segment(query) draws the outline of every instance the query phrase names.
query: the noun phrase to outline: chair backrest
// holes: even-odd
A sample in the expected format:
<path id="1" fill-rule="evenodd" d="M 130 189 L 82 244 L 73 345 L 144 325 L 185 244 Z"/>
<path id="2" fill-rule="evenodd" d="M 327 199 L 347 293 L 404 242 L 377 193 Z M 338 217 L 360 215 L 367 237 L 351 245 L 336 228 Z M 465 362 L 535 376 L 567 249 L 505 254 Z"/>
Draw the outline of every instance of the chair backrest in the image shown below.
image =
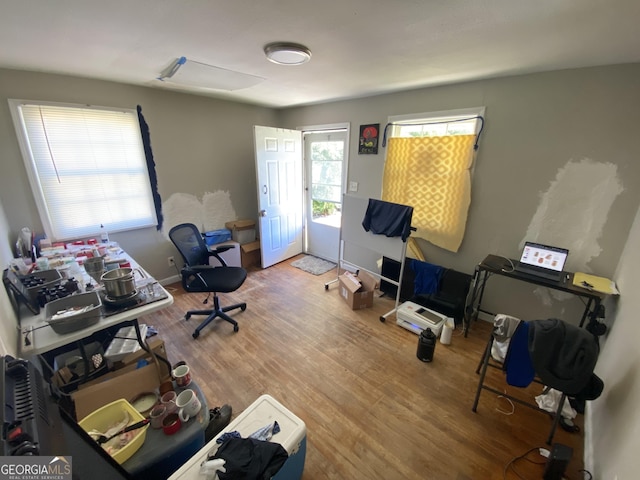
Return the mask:
<path id="1" fill-rule="evenodd" d="M 169 232 L 169 237 L 179 251 L 187 266 L 208 265 L 209 254 L 208 249 L 199 230 L 194 224 L 189 223 L 185 223 L 174 226 Z"/>

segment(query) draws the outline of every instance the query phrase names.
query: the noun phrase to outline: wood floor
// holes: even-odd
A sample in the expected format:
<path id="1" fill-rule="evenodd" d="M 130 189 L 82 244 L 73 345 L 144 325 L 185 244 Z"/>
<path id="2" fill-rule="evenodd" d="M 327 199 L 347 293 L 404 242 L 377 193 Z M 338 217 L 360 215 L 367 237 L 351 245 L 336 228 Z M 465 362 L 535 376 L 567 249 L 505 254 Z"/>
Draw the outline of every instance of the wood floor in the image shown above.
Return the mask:
<path id="1" fill-rule="evenodd" d="M 546 415 L 517 404 L 512 415 L 501 413 L 512 409 L 508 402 L 484 390 L 476 414 L 471 411 L 478 380 L 475 371 L 490 332 L 490 323 L 476 322 L 465 339 L 458 328 L 449 347 L 438 343 L 432 363 L 424 363 L 416 358 L 418 336 L 396 325 L 393 314 L 384 324 L 378 317 L 394 307 L 392 299 L 376 298 L 373 308 L 352 312 L 339 295 L 336 282 L 325 291 L 324 284 L 336 278 L 335 270 L 318 277 L 290 266 L 290 260 L 267 269 L 251 271 L 244 285 L 236 293 L 221 295 L 222 305 L 247 301 L 246 312 L 231 312 L 241 327 L 236 334 L 230 324 L 216 320 L 195 341 L 191 335 L 201 318 L 182 319 L 186 309 L 201 308 L 204 295 L 184 293 L 178 283 L 169 287 L 175 299 L 174 305 L 141 321 L 156 327 L 165 342 L 170 361 L 186 360 L 211 406 L 230 404 L 236 416 L 264 392 L 273 396 L 306 423 L 308 447 L 303 479 L 464 479 L 541 478 L 545 460 L 535 451 L 505 470 L 511 460 L 536 447 L 544 447 L 552 420 Z M 583 433 L 568 433 L 559 428 L 554 441 L 573 447 L 573 457 L 566 474 L 571 478 L 582 478 Z M 524 390 L 507 386 L 501 371 L 490 370 L 491 385 L 530 400 L 541 391 L 539 386 Z M 575 422 L 582 428 L 582 415 Z"/>

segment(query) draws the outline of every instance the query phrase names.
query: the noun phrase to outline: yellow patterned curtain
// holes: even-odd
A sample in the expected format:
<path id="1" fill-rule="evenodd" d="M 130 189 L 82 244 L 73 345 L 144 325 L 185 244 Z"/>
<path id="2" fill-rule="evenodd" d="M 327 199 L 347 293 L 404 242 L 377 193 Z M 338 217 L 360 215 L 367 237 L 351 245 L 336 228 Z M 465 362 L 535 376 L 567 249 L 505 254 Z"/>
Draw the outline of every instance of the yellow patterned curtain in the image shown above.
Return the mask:
<path id="1" fill-rule="evenodd" d="M 415 235 L 445 249 L 456 252 L 461 244 L 464 234 L 470 200 L 470 169 L 473 159 L 473 147 L 476 139 L 475 135 L 451 135 L 434 137 L 393 137 L 388 140 L 387 156 L 384 171 L 382 200 L 415 207 L 411 224 L 418 229 Z"/>

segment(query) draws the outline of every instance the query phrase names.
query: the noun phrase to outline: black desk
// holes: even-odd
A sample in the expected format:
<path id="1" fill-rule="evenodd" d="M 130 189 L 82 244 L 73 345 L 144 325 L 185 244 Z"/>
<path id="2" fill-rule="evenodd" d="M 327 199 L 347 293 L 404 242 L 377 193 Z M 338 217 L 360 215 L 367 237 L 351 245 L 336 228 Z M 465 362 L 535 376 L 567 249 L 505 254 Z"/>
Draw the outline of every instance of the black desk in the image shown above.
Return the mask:
<path id="1" fill-rule="evenodd" d="M 490 276 L 494 274 L 537 285 L 568 293 L 586 299 L 586 305 L 579 325 L 582 327 L 589 314 L 597 311 L 606 294 L 573 285 L 573 272 L 565 272 L 560 281 L 554 281 L 512 270 L 516 260 L 509 260 L 504 257 L 489 254 L 475 269 L 472 294 L 465 308 L 464 325 L 464 334 L 466 338 L 472 319 L 476 321 L 479 312 L 495 314 L 481 308 L 482 300 L 487 282 Z"/>

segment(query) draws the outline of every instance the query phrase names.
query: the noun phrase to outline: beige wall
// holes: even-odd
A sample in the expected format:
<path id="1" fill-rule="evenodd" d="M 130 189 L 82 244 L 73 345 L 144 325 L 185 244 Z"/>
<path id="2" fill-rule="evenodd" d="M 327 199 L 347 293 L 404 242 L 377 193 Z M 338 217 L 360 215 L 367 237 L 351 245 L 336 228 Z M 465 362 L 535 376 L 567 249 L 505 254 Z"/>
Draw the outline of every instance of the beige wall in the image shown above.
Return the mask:
<path id="1" fill-rule="evenodd" d="M 235 212 L 241 218 L 257 218 L 257 202 L 253 147 L 253 124 L 275 125 L 276 113 L 272 110 L 245 104 L 121 84 L 69 77 L 0 69 L 0 164 L 3 172 L 0 178 L 0 202 L 4 207 L 9 228 L 2 239 L 14 243 L 18 231 L 25 225 L 39 232 L 43 228 L 30 189 L 6 99 L 13 98 L 66 102 L 130 108 L 140 105 L 149 127 L 158 177 L 159 194 L 165 200 L 174 193 L 189 193 L 201 198 L 204 193 L 228 189 Z M 161 279 L 175 275 L 176 271 L 168 267 L 166 257 L 170 255 L 178 256 L 177 252 L 164 236 L 152 229 L 112 234 L 111 239 L 117 241 L 156 278 Z"/>
<path id="2" fill-rule="evenodd" d="M 375 123 L 386 124 L 388 116 L 482 106 L 486 106 L 486 126 L 481 138 L 472 187 L 472 200 L 465 237 L 459 251 L 452 253 L 422 242 L 428 261 L 472 273 L 475 265 L 489 253 L 513 258 L 518 256 L 521 242 L 539 228 L 535 218 L 552 183 L 569 162 L 588 158 L 599 164 L 612 164 L 623 190 L 615 199 L 609 211 L 600 208 L 604 200 L 576 201 L 574 188 L 589 200 L 592 183 L 599 180 L 590 177 L 592 170 L 578 170 L 571 181 L 564 180 L 562 195 L 551 196 L 553 208 L 548 212 L 538 240 L 553 238 L 550 242 L 570 249 L 568 269 L 612 277 L 640 200 L 640 145 L 637 141 L 637 127 L 640 123 L 640 94 L 640 64 L 600 68 L 573 70 L 496 79 L 290 109 L 282 111 L 282 123 L 287 127 L 349 121 L 352 132 L 348 180 L 360 183 L 358 195 L 380 198 L 385 151 L 382 147 L 378 155 L 357 155 L 357 133 L 361 124 Z M 555 316 L 571 319 L 583 308 L 581 301 L 567 297 L 555 298 L 526 284 L 519 284 L 499 278 L 492 278 L 484 305 L 493 311 L 504 311 L 527 319 Z M 609 183 L 594 188 L 616 190 Z"/>

